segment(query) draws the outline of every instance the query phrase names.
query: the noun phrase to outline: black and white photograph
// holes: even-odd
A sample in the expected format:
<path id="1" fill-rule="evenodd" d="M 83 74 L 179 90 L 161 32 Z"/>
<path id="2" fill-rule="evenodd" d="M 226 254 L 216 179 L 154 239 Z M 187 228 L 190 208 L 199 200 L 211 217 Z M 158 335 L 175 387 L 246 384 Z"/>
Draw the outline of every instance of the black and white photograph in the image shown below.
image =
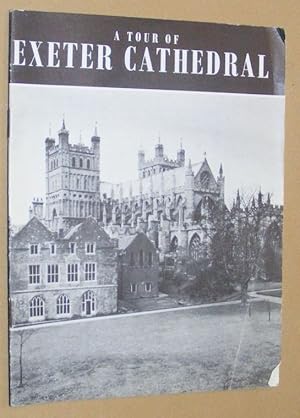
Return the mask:
<path id="1" fill-rule="evenodd" d="M 222 391 L 278 386 L 281 355 L 281 303 L 283 200 L 284 95 L 153 89 L 11 83 L 9 90 L 9 262 L 10 396 L 12 406 L 55 401 L 139 396 L 191 392 Z"/>

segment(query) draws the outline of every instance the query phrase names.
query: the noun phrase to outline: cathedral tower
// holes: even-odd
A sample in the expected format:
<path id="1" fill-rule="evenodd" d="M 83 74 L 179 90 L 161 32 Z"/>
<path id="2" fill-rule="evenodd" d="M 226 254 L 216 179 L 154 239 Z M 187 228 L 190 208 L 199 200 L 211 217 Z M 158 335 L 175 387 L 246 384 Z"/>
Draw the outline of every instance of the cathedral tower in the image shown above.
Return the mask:
<path id="1" fill-rule="evenodd" d="M 100 178 L 100 138 L 97 132 L 97 126 L 91 140 L 91 148 L 81 143 L 75 144 L 69 144 L 69 132 L 66 128 L 64 119 L 61 127 L 58 133 L 58 144 L 56 144 L 55 139 L 47 137 L 45 141 L 46 165 L 46 213 L 45 218 L 49 227 L 56 231 L 63 229 L 67 229 L 82 219 L 90 215 L 96 218 L 100 218 L 100 194 L 99 190 Z"/>

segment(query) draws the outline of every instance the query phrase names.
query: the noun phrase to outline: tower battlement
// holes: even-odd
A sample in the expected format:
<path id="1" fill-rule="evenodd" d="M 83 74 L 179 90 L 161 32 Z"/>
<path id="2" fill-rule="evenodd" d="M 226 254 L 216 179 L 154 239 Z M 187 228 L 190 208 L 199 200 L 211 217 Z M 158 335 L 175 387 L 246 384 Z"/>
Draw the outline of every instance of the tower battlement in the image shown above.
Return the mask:
<path id="1" fill-rule="evenodd" d="M 163 144 L 159 142 L 155 147 L 155 156 L 151 159 L 145 160 L 145 155 L 144 151 L 139 151 L 138 156 L 138 173 L 140 178 L 148 177 L 165 171 L 184 166 L 185 164 L 185 151 L 182 147 L 178 150 L 176 159 L 169 159 L 164 153 L 164 149 Z"/>

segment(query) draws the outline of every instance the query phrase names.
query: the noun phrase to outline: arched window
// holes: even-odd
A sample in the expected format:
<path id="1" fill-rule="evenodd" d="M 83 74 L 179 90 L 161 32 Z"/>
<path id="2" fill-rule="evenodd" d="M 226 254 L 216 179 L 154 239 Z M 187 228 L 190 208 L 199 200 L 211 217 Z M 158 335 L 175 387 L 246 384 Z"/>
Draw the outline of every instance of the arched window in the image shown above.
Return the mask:
<path id="1" fill-rule="evenodd" d="M 205 189 L 208 189 L 210 180 L 210 176 L 208 171 L 203 171 L 200 176 L 200 179 L 201 187 Z"/>
<path id="2" fill-rule="evenodd" d="M 29 314 L 30 318 L 36 318 L 43 319 L 44 317 L 44 301 L 40 296 L 36 296 L 31 299 L 29 309 Z"/>
<path id="3" fill-rule="evenodd" d="M 197 261 L 200 259 L 201 247 L 201 241 L 199 236 L 197 235 L 199 234 L 194 234 L 190 242 L 189 251 L 190 257 Z"/>
<path id="4" fill-rule="evenodd" d="M 79 163 L 81 169 L 83 166 L 83 160 L 81 157 Z"/>
<path id="5" fill-rule="evenodd" d="M 143 257 L 143 250 L 140 250 L 139 255 L 139 266 L 142 267 L 143 267 L 144 262 Z"/>
<path id="6" fill-rule="evenodd" d="M 208 216 L 209 215 L 213 215 L 214 207 L 215 209 L 215 204 L 213 200 L 208 196 L 204 196 L 197 206 L 193 214 L 193 220 L 197 222 L 201 221 L 202 217 Z"/>
<path id="7" fill-rule="evenodd" d="M 176 252 L 178 248 L 178 239 L 175 235 L 171 241 L 170 246 L 170 251 L 172 252 Z"/>
<path id="8" fill-rule="evenodd" d="M 90 159 L 87 159 L 87 169 L 90 169 Z"/>
<path id="9" fill-rule="evenodd" d="M 70 300 L 68 296 L 64 295 L 60 295 L 57 299 L 56 308 L 58 316 L 59 315 L 69 314 L 70 312 Z"/>
<path id="10" fill-rule="evenodd" d="M 90 315 L 95 314 L 96 310 L 96 300 L 94 292 L 90 290 L 89 290 L 83 294 L 82 297 L 82 314 L 85 315 Z"/>
<path id="11" fill-rule="evenodd" d="M 74 156 L 72 159 L 72 167 L 75 167 L 76 165 L 76 160 Z"/>

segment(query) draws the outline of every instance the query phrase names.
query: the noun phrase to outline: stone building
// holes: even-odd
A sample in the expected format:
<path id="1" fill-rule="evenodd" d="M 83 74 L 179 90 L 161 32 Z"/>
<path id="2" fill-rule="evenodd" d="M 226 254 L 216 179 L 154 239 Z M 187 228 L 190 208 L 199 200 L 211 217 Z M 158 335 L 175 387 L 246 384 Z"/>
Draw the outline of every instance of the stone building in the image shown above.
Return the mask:
<path id="1" fill-rule="evenodd" d="M 158 296 L 159 266 L 159 261 L 157 251 L 154 245 L 144 233 L 136 233 L 138 234 L 122 236 L 119 240 L 118 280 L 118 294 L 120 299 L 132 299 L 142 297 L 154 297 Z"/>
<path id="2" fill-rule="evenodd" d="M 117 309 L 117 277 L 116 242 L 112 240 L 94 218 L 89 217 L 70 229 L 66 234 L 60 235 L 49 230 L 35 215 L 10 241 L 10 273 L 9 277 L 11 322 L 13 326 L 37 321 L 67 319 L 114 313 Z"/>
<path id="3" fill-rule="evenodd" d="M 217 178 L 213 174 L 206 157 L 200 163 L 185 162 L 185 151 L 181 146 L 177 153 L 177 158 L 173 160 L 165 155 L 163 144 L 159 141 L 154 150 L 154 157 L 147 160 L 144 151 L 138 151 L 137 177 L 131 181 L 115 184 L 105 181 L 100 174 L 100 139 L 96 128 L 91 140 L 91 148 L 82 144 L 72 145 L 69 141 L 69 134 L 64 121 L 58 133 L 58 143 L 52 138 L 45 139 L 46 162 L 46 205 L 45 222 L 51 230 L 64 232 L 87 216 L 92 215 L 102 224 L 109 235 L 115 238 L 133 234 L 140 230 L 144 231 L 160 251 L 160 258 L 163 259 L 164 255 L 175 248 L 183 254 L 197 257 L 200 242 L 204 242 L 207 238 L 201 225 L 208 211 L 215 205 L 224 204 L 224 193 L 225 179 L 221 164 Z M 31 209 L 31 214 L 40 217 L 43 210 L 36 200 Z"/>
<path id="4" fill-rule="evenodd" d="M 97 133 L 97 126 L 91 140 L 91 147 L 82 144 L 81 141 L 77 144 L 69 144 L 69 132 L 65 126 L 64 120 L 62 126 L 58 133 L 58 143 L 56 144 L 55 139 L 48 137 L 45 141 L 46 173 L 46 205 L 45 222 L 53 230 L 66 230 L 70 227 L 78 223 L 78 219 L 82 219 L 91 216 L 99 220 L 100 216 L 100 195 L 99 191 L 100 171 L 100 138 Z"/>
<path id="5" fill-rule="evenodd" d="M 163 145 L 159 143 L 156 147 L 156 156 L 153 160 L 145 161 L 144 154 L 139 153 L 139 177 L 129 182 L 112 185 L 100 183 L 100 190 L 102 194 L 102 216 L 101 220 L 109 234 L 116 237 L 136 229 L 142 229 L 160 250 L 160 256 L 162 260 L 164 255 L 175 248 L 183 255 L 196 255 L 195 248 L 198 248 L 198 242 L 207 240 L 201 223 L 205 218 L 208 211 L 215 205 L 224 205 L 224 190 L 225 180 L 222 167 L 220 165 L 219 176 L 215 178 L 206 159 L 198 163 L 184 165 L 184 149 L 179 149 L 177 161 L 173 161 L 161 156 L 163 152 Z"/>
<path id="6" fill-rule="evenodd" d="M 165 155 L 164 147 L 160 140 L 155 147 L 153 157 L 147 158 L 141 149 L 137 154 L 137 174 L 135 179 L 114 184 L 105 180 L 105 173 L 101 172 L 100 149 L 101 140 L 96 128 L 91 140 L 91 148 L 81 144 L 72 145 L 64 121 L 58 133 L 58 143 L 52 138 L 45 139 L 46 163 L 46 202 L 45 215 L 43 215 L 43 202 L 39 199 L 34 199 L 29 214 L 43 220 L 51 231 L 64 235 L 71 227 L 75 226 L 88 216 L 92 215 L 111 238 L 118 240 L 141 231 L 145 233 L 159 251 L 159 256 L 161 263 L 168 254 L 175 254 L 181 257 L 190 257 L 197 261 L 209 257 L 208 251 L 214 222 L 211 222 L 211 214 L 217 213 L 219 208 L 225 208 L 225 180 L 222 163 L 216 177 L 213 172 L 205 155 L 202 161 L 194 163 L 190 160 L 186 162 L 185 151 L 181 145 L 174 160 Z M 264 219 L 261 230 L 262 246 L 269 233 L 268 228 L 271 224 L 281 232 L 283 208 L 272 205 L 269 198 L 260 204 L 264 209 Z M 235 211 L 237 218 L 241 210 L 236 207 Z M 238 206 L 238 197 L 234 205 Z"/>

